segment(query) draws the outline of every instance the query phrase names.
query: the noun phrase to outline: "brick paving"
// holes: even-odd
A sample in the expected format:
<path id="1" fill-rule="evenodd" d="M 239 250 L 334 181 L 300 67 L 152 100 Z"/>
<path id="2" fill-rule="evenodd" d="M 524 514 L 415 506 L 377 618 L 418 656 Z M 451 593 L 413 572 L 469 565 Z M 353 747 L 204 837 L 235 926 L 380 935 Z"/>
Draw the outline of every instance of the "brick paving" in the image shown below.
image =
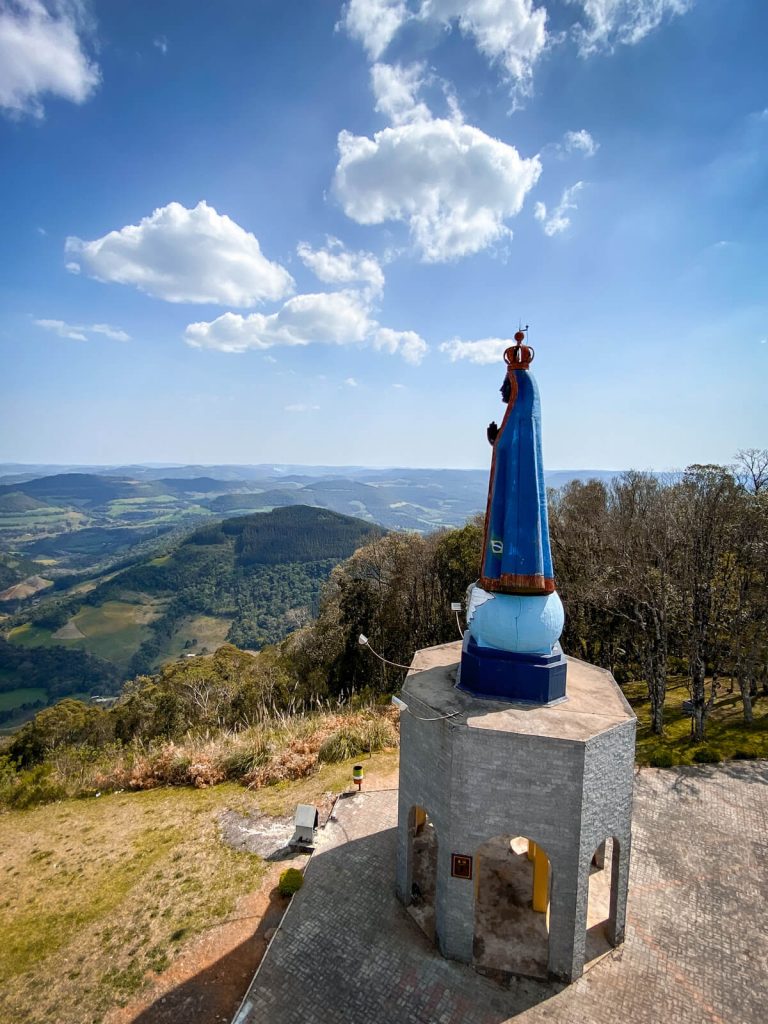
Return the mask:
<path id="1" fill-rule="evenodd" d="M 519 978 L 504 987 L 465 966 L 439 957 L 393 895 L 397 794 L 395 790 L 352 795 L 339 801 L 334 821 L 328 824 L 307 870 L 306 885 L 294 898 L 237 1018 L 237 1024 L 494 1024 L 512 1020 L 526 1024 L 766 1024 L 768 1014 L 768 761 L 664 770 L 641 769 L 636 775 L 632 866 L 626 943 L 569 987 Z"/>

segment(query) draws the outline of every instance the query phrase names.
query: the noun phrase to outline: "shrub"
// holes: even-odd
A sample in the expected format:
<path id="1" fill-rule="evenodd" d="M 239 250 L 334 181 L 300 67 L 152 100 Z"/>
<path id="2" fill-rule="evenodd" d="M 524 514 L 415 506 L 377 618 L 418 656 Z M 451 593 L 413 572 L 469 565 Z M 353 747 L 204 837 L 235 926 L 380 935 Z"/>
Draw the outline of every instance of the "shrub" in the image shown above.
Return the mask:
<path id="1" fill-rule="evenodd" d="M 752 751 L 739 749 L 733 755 L 733 760 L 753 760 L 757 759 L 757 754 Z"/>
<path id="2" fill-rule="evenodd" d="M 719 763 L 722 759 L 722 755 L 718 749 L 708 746 L 703 746 L 696 750 L 693 755 L 693 760 L 695 763 L 704 764 Z"/>
<path id="3" fill-rule="evenodd" d="M 378 716 L 369 719 L 362 725 L 361 736 L 366 751 L 373 752 L 392 747 L 397 747 L 399 740 L 398 730 L 390 719 Z"/>
<path id="4" fill-rule="evenodd" d="M 64 799 L 67 795 L 65 787 L 52 778 L 52 771 L 50 765 L 38 765 L 31 769 L 20 772 L 12 783 L 4 787 L 3 800 L 8 807 L 15 809 L 26 809 L 42 804 Z"/>
<path id="5" fill-rule="evenodd" d="M 318 752 L 318 759 L 323 763 L 340 762 L 355 757 L 362 753 L 366 752 L 367 747 L 359 730 L 348 727 L 343 727 L 330 734 L 321 745 Z"/>
<path id="6" fill-rule="evenodd" d="M 649 763 L 652 767 L 661 768 L 672 768 L 677 762 L 675 757 L 669 750 L 661 750 L 651 755 Z"/>
<path id="7" fill-rule="evenodd" d="M 288 868 L 280 876 L 278 884 L 278 889 L 281 895 L 287 897 L 291 897 L 303 886 L 304 878 L 302 872 L 295 868 Z"/>

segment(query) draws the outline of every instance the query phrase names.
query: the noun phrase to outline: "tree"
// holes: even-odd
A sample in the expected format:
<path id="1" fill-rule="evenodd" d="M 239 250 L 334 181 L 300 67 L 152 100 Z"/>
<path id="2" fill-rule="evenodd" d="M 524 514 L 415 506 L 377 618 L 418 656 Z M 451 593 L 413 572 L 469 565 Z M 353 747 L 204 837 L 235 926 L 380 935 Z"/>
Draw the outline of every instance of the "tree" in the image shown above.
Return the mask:
<path id="1" fill-rule="evenodd" d="M 742 494 L 733 476 L 726 468 L 715 465 L 692 465 L 686 469 L 679 491 L 681 502 L 680 524 L 684 541 L 680 566 L 680 576 L 684 613 L 683 630 L 687 646 L 689 683 L 692 709 L 691 738 L 698 743 L 705 738 L 706 722 L 716 699 L 726 650 L 722 642 L 725 626 L 731 611 L 729 599 L 735 582 L 737 563 L 734 552 L 737 535 L 736 527 Z M 708 668 L 711 674 L 708 691 L 706 682 Z"/>
<path id="2" fill-rule="evenodd" d="M 738 450 L 734 457 L 736 479 L 746 489 L 755 494 L 763 493 L 768 491 L 768 449 L 747 448 Z"/>

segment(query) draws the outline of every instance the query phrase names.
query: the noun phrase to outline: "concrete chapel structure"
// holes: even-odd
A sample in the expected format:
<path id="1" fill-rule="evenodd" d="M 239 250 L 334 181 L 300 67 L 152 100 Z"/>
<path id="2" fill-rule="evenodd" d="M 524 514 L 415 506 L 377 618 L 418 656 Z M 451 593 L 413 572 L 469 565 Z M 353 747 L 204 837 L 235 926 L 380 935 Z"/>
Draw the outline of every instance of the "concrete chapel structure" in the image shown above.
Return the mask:
<path id="1" fill-rule="evenodd" d="M 505 354 L 507 371 L 501 393 L 507 409 L 500 428 L 493 422 L 487 430 L 493 450 L 480 579 L 468 591 L 466 631 L 463 640 L 416 652 L 403 688 L 398 829 L 397 892 L 414 918 L 444 954 L 488 972 L 574 980 L 624 938 L 627 900 L 636 719 L 610 672 L 563 655 L 559 642 L 565 615 L 554 585 L 542 461 L 539 394 L 529 367 L 534 355 L 521 330 Z"/>

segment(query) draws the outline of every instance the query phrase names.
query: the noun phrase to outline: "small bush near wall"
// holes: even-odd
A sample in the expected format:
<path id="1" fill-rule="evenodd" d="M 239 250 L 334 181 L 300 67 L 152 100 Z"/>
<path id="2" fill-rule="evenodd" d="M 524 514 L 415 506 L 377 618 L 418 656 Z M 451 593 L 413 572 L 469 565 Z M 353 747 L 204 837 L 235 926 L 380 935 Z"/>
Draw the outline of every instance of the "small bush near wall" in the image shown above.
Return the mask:
<path id="1" fill-rule="evenodd" d="M 279 893 L 286 897 L 290 897 L 302 887 L 304 879 L 302 872 L 295 868 L 289 868 L 280 875 L 278 886 Z"/>

